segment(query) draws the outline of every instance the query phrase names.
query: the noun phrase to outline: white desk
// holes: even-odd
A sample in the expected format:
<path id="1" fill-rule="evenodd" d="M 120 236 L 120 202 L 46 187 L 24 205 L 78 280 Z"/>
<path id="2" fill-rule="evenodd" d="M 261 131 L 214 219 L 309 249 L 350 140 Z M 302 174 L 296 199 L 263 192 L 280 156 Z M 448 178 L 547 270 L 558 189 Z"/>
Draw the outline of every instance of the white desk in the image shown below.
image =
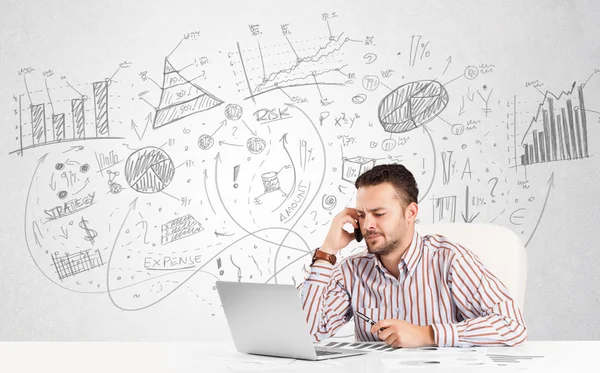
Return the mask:
<path id="1" fill-rule="evenodd" d="M 437 366 L 418 367 L 402 366 L 401 369 L 387 370 L 381 360 L 391 357 L 377 352 L 361 356 L 313 362 L 252 356 L 238 353 L 231 343 L 158 343 L 128 342 L 112 343 L 104 342 L 0 342 L 0 372 L 53 372 L 61 373 L 122 372 L 166 373 L 193 372 L 229 372 L 234 371 L 257 372 L 325 372 L 329 373 L 344 372 L 379 372 L 386 371 L 409 372 L 446 372 L 450 371 L 471 372 L 506 372 L 510 371 L 533 372 L 597 372 L 600 358 L 600 341 L 578 342 L 543 342 L 529 341 L 524 346 L 513 348 L 486 348 L 486 355 L 509 355 L 514 362 L 504 361 L 505 366 L 498 366 L 498 361 L 489 367 L 465 368 L 452 368 Z M 403 353 L 401 349 L 387 354 Z M 539 358 L 528 359 L 533 356 L 544 356 Z"/>

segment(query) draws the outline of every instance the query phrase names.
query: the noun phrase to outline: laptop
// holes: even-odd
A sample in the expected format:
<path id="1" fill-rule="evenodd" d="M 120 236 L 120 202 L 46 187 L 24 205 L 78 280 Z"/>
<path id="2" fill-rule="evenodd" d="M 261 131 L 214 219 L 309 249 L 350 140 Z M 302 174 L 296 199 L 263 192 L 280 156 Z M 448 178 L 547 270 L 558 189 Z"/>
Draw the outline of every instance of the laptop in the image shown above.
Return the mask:
<path id="1" fill-rule="evenodd" d="M 216 281 L 216 286 L 236 349 L 243 353 L 308 360 L 321 360 L 359 355 L 367 352 L 321 346 L 315 346 L 309 333 L 309 329 L 297 289 L 292 285 Z"/>

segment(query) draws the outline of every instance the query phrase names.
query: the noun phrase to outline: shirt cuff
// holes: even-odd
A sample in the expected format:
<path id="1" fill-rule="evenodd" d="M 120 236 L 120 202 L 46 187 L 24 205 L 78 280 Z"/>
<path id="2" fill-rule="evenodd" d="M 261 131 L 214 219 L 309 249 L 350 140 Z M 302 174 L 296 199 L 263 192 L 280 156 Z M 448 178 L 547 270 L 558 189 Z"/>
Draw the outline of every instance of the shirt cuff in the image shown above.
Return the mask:
<path id="1" fill-rule="evenodd" d="M 458 340 L 458 329 L 456 325 L 452 324 L 433 324 L 434 338 L 435 343 L 439 347 L 454 347 L 459 345 Z"/>
<path id="2" fill-rule="evenodd" d="M 330 263 L 322 261 L 320 261 L 309 267 L 311 271 L 309 275 L 306 279 L 305 282 L 312 284 L 325 286 L 328 285 L 331 278 L 334 266 Z"/>

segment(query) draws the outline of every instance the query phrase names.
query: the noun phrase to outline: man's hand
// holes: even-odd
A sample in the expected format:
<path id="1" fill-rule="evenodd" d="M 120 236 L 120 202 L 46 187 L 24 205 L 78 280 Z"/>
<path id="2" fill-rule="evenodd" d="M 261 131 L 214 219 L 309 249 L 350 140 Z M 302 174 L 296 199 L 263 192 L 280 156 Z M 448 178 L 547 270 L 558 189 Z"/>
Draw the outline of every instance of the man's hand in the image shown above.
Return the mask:
<path id="1" fill-rule="evenodd" d="M 356 229 L 360 229 L 357 222 L 358 216 L 356 209 L 352 208 L 346 208 L 338 214 L 332 221 L 329 231 L 323 244 L 319 250 L 332 254 L 335 254 L 350 243 L 354 238 L 354 234 L 350 233 L 343 229 L 343 226 L 347 223 L 351 224 Z"/>
<path id="2" fill-rule="evenodd" d="M 396 348 L 403 347 L 414 347 L 433 346 L 435 345 L 433 328 L 430 326 L 420 326 L 412 324 L 402 320 L 394 319 L 384 319 L 374 324 L 371 328 L 371 333 L 376 334 L 379 330 L 378 337 L 388 345 Z"/>

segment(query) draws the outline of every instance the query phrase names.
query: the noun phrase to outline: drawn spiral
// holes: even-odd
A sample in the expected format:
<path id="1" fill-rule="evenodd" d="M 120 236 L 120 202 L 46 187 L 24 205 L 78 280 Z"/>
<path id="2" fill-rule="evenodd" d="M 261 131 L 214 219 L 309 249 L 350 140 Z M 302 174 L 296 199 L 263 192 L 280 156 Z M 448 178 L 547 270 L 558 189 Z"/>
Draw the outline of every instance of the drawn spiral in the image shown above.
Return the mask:
<path id="1" fill-rule="evenodd" d="M 337 204 L 337 198 L 333 195 L 324 195 L 322 199 L 322 207 L 327 210 L 331 210 L 335 208 Z"/>

